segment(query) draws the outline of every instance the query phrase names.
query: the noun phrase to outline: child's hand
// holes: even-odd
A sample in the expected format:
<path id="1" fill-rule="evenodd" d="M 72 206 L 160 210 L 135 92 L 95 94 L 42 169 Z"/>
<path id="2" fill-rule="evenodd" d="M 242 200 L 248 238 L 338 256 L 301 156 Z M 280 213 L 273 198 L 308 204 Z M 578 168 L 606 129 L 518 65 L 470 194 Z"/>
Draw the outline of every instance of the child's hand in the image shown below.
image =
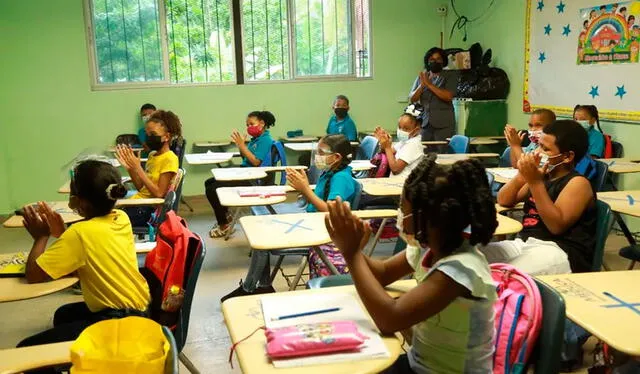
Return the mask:
<path id="1" fill-rule="evenodd" d="M 235 143 L 238 148 L 245 146 L 245 137 L 236 130 L 234 130 L 231 135 L 231 140 Z"/>
<path id="2" fill-rule="evenodd" d="M 351 211 L 347 203 L 343 202 L 339 196 L 335 201 L 327 201 L 328 213 L 325 217 L 325 225 L 332 240 L 336 245 L 347 260 L 352 258 L 366 246 L 371 235 L 371 231 L 370 226 L 357 217 L 352 215 Z"/>
<path id="3" fill-rule="evenodd" d="M 391 137 L 388 133 L 384 133 L 379 139 L 379 144 L 381 149 L 384 150 L 385 150 L 391 147 L 392 143 L 392 141 Z"/>
<path id="4" fill-rule="evenodd" d="M 527 154 L 523 154 L 520 159 L 517 163 L 517 168 L 519 173 L 526 182 L 530 185 L 537 183 L 542 181 L 544 176 L 546 173 L 548 166 L 547 164 L 542 168 L 539 167 L 541 156 L 537 153 L 531 153 Z"/>
<path id="5" fill-rule="evenodd" d="M 45 238 L 50 236 L 50 231 L 49 227 L 45 221 L 41 217 L 38 211 L 32 205 L 28 205 L 23 208 L 24 212 L 23 220 L 23 224 L 34 240 Z"/>
<path id="6" fill-rule="evenodd" d="M 39 204 L 40 214 L 49 227 L 50 233 L 52 237 L 59 238 L 62 234 L 66 228 L 64 221 L 59 213 L 53 211 L 46 203 L 40 202 Z"/>
<path id="7" fill-rule="evenodd" d="M 140 165 L 140 160 L 133 151 L 130 146 L 122 144 L 116 145 L 116 156 L 119 161 L 127 170 L 131 170 Z"/>
<path id="8" fill-rule="evenodd" d="M 309 182 L 307 177 L 305 171 L 288 168 L 287 167 L 286 172 L 287 183 L 296 190 L 302 192 L 310 188 Z"/>
<path id="9" fill-rule="evenodd" d="M 504 134 L 507 141 L 510 147 L 514 147 L 521 146 L 522 142 L 524 139 L 526 133 L 520 134 L 518 134 L 517 130 L 512 126 L 507 124 L 505 127 Z"/>

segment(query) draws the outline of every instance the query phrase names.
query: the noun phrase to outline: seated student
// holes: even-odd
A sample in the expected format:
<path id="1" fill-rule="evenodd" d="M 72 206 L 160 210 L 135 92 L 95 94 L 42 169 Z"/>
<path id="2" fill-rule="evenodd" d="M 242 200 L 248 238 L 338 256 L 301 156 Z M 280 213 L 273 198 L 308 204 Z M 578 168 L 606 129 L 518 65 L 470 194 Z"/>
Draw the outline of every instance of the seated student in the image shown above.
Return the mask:
<path id="1" fill-rule="evenodd" d="M 360 219 L 352 215 L 347 205 L 338 200 L 329 203 L 329 213 L 325 221 L 328 232 L 346 260 L 359 297 L 378 328 L 386 335 L 412 329 L 412 344 L 408 353 L 401 356 L 385 373 L 492 373 L 494 345 L 494 304 L 497 298 L 495 286 L 486 259 L 476 247 L 490 241 L 497 227 L 496 212 L 484 169 L 479 161 L 471 159 L 457 162 L 451 166 L 436 165 L 436 156 L 432 154 L 423 159 L 410 174 L 405 183 L 397 221 L 401 234 L 409 244 L 407 249 L 386 260 L 373 259 L 362 253 L 371 235 L 371 228 Z M 396 299 L 390 297 L 384 287 L 412 273 L 419 285 Z M 471 235 L 462 233 L 470 225 Z"/>
<path id="2" fill-rule="evenodd" d="M 350 141 L 357 141 L 357 131 L 355 123 L 348 114 L 349 108 L 349 99 L 343 95 L 339 95 L 334 99 L 333 108 L 335 114 L 330 117 L 326 131 L 327 135 L 342 134 Z"/>
<path id="3" fill-rule="evenodd" d="M 493 243 L 482 249 L 490 263 L 498 262 L 509 263 L 532 275 L 569 273 L 590 271 L 594 253 L 596 221 L 596 196 L 589 181 L 575 170 L 576 161 L 582 159 L 587 150 L 588 143 L 587 134 L 577 122 L 569 120 L 560 120 L 546 127 L 540 139 L 540 152 L 522 156 L 517 165 L 519 173 L 499 191 L 497 200 L 500 205 L 508 207 L 513 206 L 519 202 L 524 202 L 523 228 L 518 239 Z"/>
<path id="4" fill-rule="evenodd" d="M 146 143 L 151 151 L 144 169 L 139 159 L 128 146 L 118 146 L 116 155 L 119 161 L 127 171 L 138 192 L 131 199 L 156 198 L 164 198 L 179 168 L 179 159 L 170 149 L 171 140 L 176 136 L 181 136 L 181 124 L 179 118 L 172 111 L 156 110 L 146 122 L 145 128 L 147 139 Z M 134 207 L 125 209 L 131 220 L 132 225 L 136 227 L 144 226 L 155 207 Z"/>
<path id="5" fill-rule="evenodd" d="M 352 170 L 349 165 L 350 161 L 351 147 L 350 142 L 342 135 L 327 135 L 318 142 L 318 153 L 315 157 L 316 166 L 323 171 L 313 191 L 310 186 L 306 175 L 304 171 L 292 169 L 286 169 L 288 183 L 305 197 L 308 202 L 306 212 L 327 212 L 327 202 L 339 198 L 352 203 L 355 196 L 356 182 L 352 175 Z M 233 297 L 255 294 L 259 294 L 275 292 L 271 284 L 270 271 L 270 254 L 265 251 L 253 251 L 247 276 L 238 288 L 222 298 L 221 302 Z"/>
<path id="6" fill-rule="evenodd" d="M 85 220 L 74 224 L 66 230 L 60 215 L 41 202 L 37 208 L 30 206 L 24 208 L 25 227 L 35 240 L 26 264 L 26 278 L 29 283 L 47 282 L 74 273 L 79 278 L 84 301 L 65 305 L 57 309 L 53 318 L 53 328 L 30 337 L 19 343 L 19 347 L 75 340 L 86 327 L 102 320 L 132 316 L 146 316 L 150 298 L 147 282 L 139 272 L 131 224 L 126 214 L 114 208 L 116 200 L 125 196 L 126 189 L 117 170 L 107 162 L 88 160 L 80 163 L 74 168 L 70 185 L 69 207 L 77 211 Z M 46 248 L 50 236 L 59 238 Z"/>
<path id="7" fill-rule="evenodd" d="M 587 131 L 589 144 L 587 153 L 586 155 L 592 158 L 601 158 L 604 156 L 605 144 L 605 139 L 600 125 L 597 107 L 593 105 L 578 105 L 574 108 L 573 119 L 577 122 Z M 597 131 L 593 126 L 597 124 Z"/>
<path id="8" fill-rule="evenodd" d="M 236 145 L 242 157 L 242 167 L 259 167 L 268 156 L 272 149 L 274 141 L 270 134 L 269 129 L 274 126 L 276 121 L 275 117 L 271 112 L 265 111 L 255 111 L 248 114 L 246 121 L 246 129 L 247 133 L 251 138 L 250 142 L 246 145 L 244 135 L 235 130 L 232 132 L 231 139 Z M 213 177 L 205 180 L 205 189 L 207 198 L 214 212 L 218 224 L 212 228 L 209 233 L 210 237 L 215 238 L 225 237 L 229 231 L 234 229 L 230 224 L 233 218 L 229 216 L 228 208 L 221 205 L 216 190 L 220 187 L 230 187 L 250 184 L 246 181 L 218 181 Z"/>
<path id="9" fill-rule="evenodd" d="M 531 114 L 528 126 L 529 127 L 528 134 L 527 134 L 531 143 L 526 147 L 522 149 L 522 142 L 524 139 L 525 134 L 519 134 L 517 130 L 511 125 L 506 125 L 504 132 L 505 137 L 511 150 L 510 155 L 511 164 L 514 169 L 522 154 L 527 154 L 535 151 L 538 147 L 540 137 L 544 128 L 556 120 L 556 116 L 554 112 L 548 109 L 537 109 Z"/>
<path id="10" fill-rule="evenodd" d="M 407 106 L 398 121 L 397 138 L 397 143 L 393 144 L 391 135 L 379 127 L 376 129 L 375 136 L 378 138 L 381 151 L 385 154 L 392 176 L 404 177 L 408 176 L 424 154 L 424 148 L 421 142 L 421 126 L 424 113 L 424 108 L 418 103 Z"/>
<path id="11" fill-rule="evenodd" d="M 138 137 L 143 147 L 145 152 L 149 151 L 148 145 L 147 147 L 146 142 L 147 135 L 145 129 L 146 123 L 150 118 L 152 114 L 156 111 L 156 107 L 153 104 L 147 103 L 140 108 L 140 114 L 142 121 L 143 126 L 138 130 Z"/>

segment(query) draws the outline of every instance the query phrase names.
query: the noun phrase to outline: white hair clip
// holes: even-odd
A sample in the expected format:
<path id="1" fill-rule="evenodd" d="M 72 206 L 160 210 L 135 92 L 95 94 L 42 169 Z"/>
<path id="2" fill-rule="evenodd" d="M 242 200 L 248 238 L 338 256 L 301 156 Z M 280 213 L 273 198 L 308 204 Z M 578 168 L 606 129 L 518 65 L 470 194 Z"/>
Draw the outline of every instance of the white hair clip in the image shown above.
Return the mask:
<path id="1" fill-rule="evenodd" d="M 408 114 L 416 118 L 418 118 L 422 113 L 420 110 L 416 109 L 414 104 L 411 104 L 405 108 L 405 114 Z"/>
<path id="2" fill-rule="evenodd" d="M 114 188 L 118 186 L 118 184 L 111 184 L 109 185 L 108 185 L 105 191 L 107 196 L 109 199 L 115 201 L 119 199 L 113 197 L 112 194 L 113 187 Z"/>

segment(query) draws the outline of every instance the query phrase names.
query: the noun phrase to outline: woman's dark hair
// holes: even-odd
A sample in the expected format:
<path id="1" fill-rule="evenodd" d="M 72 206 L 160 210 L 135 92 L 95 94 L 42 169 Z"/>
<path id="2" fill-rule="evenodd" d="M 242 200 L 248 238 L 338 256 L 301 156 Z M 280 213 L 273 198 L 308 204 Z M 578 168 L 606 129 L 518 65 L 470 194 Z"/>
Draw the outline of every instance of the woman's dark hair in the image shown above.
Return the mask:
<path id="1" fill-rule="evenodd" d="M 597 107 L 594 105 L 576 105 L 573 112 L 573 116 L 575 119 L 575 113 L 579 110 L 583 110 L 590 114 L 591 117 L 595 118 L 598 130 L 602 133 L 604 133 L 602 129 L 601 128 L 599 118 L 599 113 Z"/>
<path id="2" fill-rule="evenodd" d="M 142 105 L 140 109 L 140 112 L 142 112 L 146 110 L 150 109 L 155 111 L 156 109 L 156 108 L 153 104 L 147 103 L 143 105 Z"/>
<path id="3" fill-rule="evenodd" d="M 417 124 L 421 126 L 425 115 L 425 111 L 423 106 L 419 103 L 412 103 L 404 109 L 402 116 L 406 116 L 410 118 Z"/>
<path id="4" fill-rule="evenodd" d="M 176 114 L 171 111 L 157 110 L 151 114 L 151 116 L 148 121 L 156 122 L 160 124 L 175 138 L 180 138 L 182 135 L 182 125 L 179 118 Z"/>
<path id="5" fill-rule="evenodd" d="M 73 170 L 70 186 L 71 195 L 76 196 L 86 201 L 90 204 L 90 210 L 89 215 L 93 217 L 107 215 L 113 208 L 117 200 L 126 196 L 127 192 L 126 188 L 121 181 L 121 176 L 117 169 L 110 164 L 106 162 L 94 160 L 86 160 L 78 164 Z"/>
<path id="6" fill-rule="evenodd" d="M 574 164 L 578 163 L 587 153 L 589 143 L 588 138 L 588 134 L 580 124 L 573 120 L 558 120 L 547 126 L 543 129 L 543 133 L 555 136 L 555 144 L 562 153 L 574 152 Z"/>
<path id="7" fill-rule="evenodd" d="M 341 155 L 341 163 L 335 171 L 330 172 L 329 177 L 325 185 L 323 201 L 327 201 L 328 196 L 329 196 L 331 179 L 335 172 L 339 171 L 343 169 L 348 166 L 351 161 L 351 157 L 352 149 L 350 142 L 344 135 L 340 134 L 335 134 L 331 135 L 327 135 L 320 140 L 320 141 L 328 146 L 331 152 L 336 153 Z"/>
<path id="8" fill-rule="evenodd" d="M 443 63 L 446 64 L 447 60 L 446 61 L 447 56 L 445 52 L 442 48 L 436 47 L 432 47 L 434 48 L 429 49 L 424 56 L 424 63 L 425 69 L 428 68 L 428 62 L 431 57 L 435 54 L 440 54 L 440 55 L 443 59 Z"/>
<path id="9" fill-rule="evenodd" d="M 463 241 L 463 232 L 468 226 L 472 227 L 469 241 L 471 245 L 481 244 L 485 245 L 491 240 L 498 225 L 496 217 L 496 210 L 485 170 L 480 161 L 473 159 L 458 161 L 449 167 L 438 165 L 435 154 L 429 154 L 415 167 L 405 182 L 403 193 L 406 200 L 411 203 L 416 239 L 422 243 L 428 243 L 427 227 L 432 227 L 439 230 L 443 245 L 440 250 L 446 255 L 450 254 L 459 248 Z"/>
<path id="10" fill-rule="evenodd" d="M 263 121 L 265 124 L 265 128 L 269 128 L 275 126 L 276 119 L 275 117 L 271 112 L 267 111 L 254 111 L 250 113 L 249 113 L 247 117 L 254 117 L 258 119 Z"/>

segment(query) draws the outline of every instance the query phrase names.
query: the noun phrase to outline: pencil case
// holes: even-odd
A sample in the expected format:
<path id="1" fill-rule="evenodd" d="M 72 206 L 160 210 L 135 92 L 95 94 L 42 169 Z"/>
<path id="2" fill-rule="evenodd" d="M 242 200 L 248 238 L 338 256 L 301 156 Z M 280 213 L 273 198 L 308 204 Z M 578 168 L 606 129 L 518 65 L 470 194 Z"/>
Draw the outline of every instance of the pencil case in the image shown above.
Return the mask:
<path id="1" fill-rule="evenodd" d="M 287 137 L 290 138 L 300 137 L 303 136 L 303 130 L 299 129 L 295 130 L 293 130 L 287 131 Z"/>
<path id="2" fill-rule="evenodd" d="M 267 353 L 270 358 L 288 358 L 340 352 L 357 351 L 367 338 L 367 337 L 359 332 L 356 324 L 351 321 L 335 321 L 310 324 L 302 324 L 280 328 L 266 329 L 265 333 L 267 341 Z"/>

